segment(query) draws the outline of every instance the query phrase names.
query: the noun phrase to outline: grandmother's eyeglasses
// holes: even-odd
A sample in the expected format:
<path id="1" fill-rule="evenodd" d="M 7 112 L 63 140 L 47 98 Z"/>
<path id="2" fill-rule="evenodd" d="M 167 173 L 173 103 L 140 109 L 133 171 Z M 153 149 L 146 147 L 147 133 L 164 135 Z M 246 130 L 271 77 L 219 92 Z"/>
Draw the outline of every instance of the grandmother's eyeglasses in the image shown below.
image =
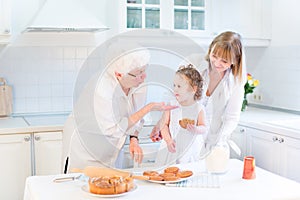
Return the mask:
<path id="1" fill-rule="evenodd" d="M 130 73 L 126 73 L 129 75 L 136 78 L 138 76 Z"/>

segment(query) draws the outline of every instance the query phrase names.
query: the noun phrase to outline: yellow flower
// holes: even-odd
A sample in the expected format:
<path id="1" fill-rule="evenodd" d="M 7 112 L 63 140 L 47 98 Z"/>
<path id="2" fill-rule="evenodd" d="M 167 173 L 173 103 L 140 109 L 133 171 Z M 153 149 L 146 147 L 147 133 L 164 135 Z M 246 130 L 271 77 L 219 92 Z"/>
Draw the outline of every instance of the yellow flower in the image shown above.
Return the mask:
<path id="1" fill-rule="evenodd" d="M 259 79 L 258 81 L 257 79 L 253 81 L 253 86 L 255 87 L 259 85 Z"/>

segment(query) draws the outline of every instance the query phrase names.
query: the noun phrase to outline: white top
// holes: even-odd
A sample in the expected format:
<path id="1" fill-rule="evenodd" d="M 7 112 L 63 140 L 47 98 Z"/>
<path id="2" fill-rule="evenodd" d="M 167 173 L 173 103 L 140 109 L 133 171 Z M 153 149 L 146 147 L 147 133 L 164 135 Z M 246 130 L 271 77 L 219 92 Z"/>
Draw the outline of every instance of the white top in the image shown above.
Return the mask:
<path id="1" fill-rule="evenodd" d="M 69 130 L 67 134 L 74 133 L 69 139 L 71 140 L 69 150 L 69 168 L 83 168 L 89 165 L 101 166 L 105 165 L 121 168 L 122 166 L 122 159 L 117 159 L 120 151 L 123 147 L 127 136 L 135 133 L 135 131 L 139 131 L 142 126 L 142 121 L 138 124 L 127 131 L 128 125 L 128 117 L 143 106 L 146 99 L 146 88 L 144 87 L 137 89 L 135 88 L 130 90 L 128 96 L 126 96 L 117 80 L 113 77 L 107 76 L 104 75 L 98 83 L 94 93 L 93 90 L 86 92 L 87 97 L 82 97 L 80 106 L 74 111 L 65 127 L 65 130 Z M 92 98 L 92 102 L 88 102 L 89 93 L 93 94 Z M 92 109 L 87 111 L 83 110 L 83 108 Z M 89 106 L 83 104 L 91 104 L 94 106 Z M 68 141 L 67 135 L 63 137 Z M 68 127 L 69 124 L 72 128 Z"/>
<path id="2" fill-rule="evenodd" d="M 243 169 L 243 162 L 239 160 L 230 160 L 229 167 L 229 171 L 225 174 L 219 176 L 219 188 L 214 188 L 174 187 L 169 187 L 162 184 L 151 183 L 147 181 L 143 181 L 133 180 L 137 186 L 136 190 L 118 199 L 150 199 L 194 199 L 225 200 L 252 200 L 256 199 L 260 200 L 289 199 L 300 199 L 300 184 L 296 182 L 274 174 L 260 168 L 256 166 L 256 179 L 250 180 L 246 180 L 242 179 Z M 53 178 L 70 176 L 71 174 L 65 175 L 37 176 L 28 177 L 26 181 L 24 196 L 24 200 L 65 200 L 100 199 L 97 197 L 91 196 L 91 194 L 87 193 L 82 190 L 82 186 L 86 184 L 84 181 L 78 180 L 60 183 L 54 183 Z M 192 169 L 196 176 L 204 170 L 200 163 L 179 164 L 180 169 Z"/>
<path id="3" fill-rule="evenodd" d="M 176 146 L 176 152 L 174 153 L 169 152 L 167 146 L 166 141 L 162 140 L 160 148 L 158 154 L 157 152 L 156 165 L 161 166 L 166 165 L 174 163 L 186 163 L 195 161 L 199 159 L 199 155 L 201 147 L 203 144 L 203 139 L 202 135 L 194 134 L 183 128 L 179 124 L 179 120 L 186 118 L 195 120 L 195 126 L 198 120 L 198 116 L 201 110 L 203 110 L 203 106 L 200 103 L 196 102 L 192 105 L 188 106 L 182 106 L 178 104 L 179 108 L 170 111 L 170 121 L 169 126 L 171 137 L 175 140 Z"/>
<path id="4" fill-rule="evenodd" d="M 234 77 L 230 68 L 226 71 L 224 76 L 218 85 L 215 89 L 211 96 L 206 96 L 206 92 L 208 87 L 209 79 L 209 70 L 207 69 L 201 73 L 204 79 L 204 83 L 203 94 L 203 105 L 204 105 L 209 126 L 207 137 L 205 140 L 205 144 L 203 147 L 201 154 L 204 155 L 211 150 L 211 147 L 215 145 L 220 139 L 227 140 L 236 127 L 238 123 L 240 117 L 241 109 L 242 102 L 244 94 L 244 81 L 240 82 L 234 78 Z"/>

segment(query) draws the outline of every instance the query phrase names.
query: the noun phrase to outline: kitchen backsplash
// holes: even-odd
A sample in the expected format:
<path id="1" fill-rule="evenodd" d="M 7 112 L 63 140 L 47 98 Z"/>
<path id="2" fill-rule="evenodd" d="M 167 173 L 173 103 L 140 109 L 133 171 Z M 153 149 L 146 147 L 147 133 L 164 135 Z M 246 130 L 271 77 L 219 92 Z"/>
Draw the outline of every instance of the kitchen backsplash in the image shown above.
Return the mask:
<path id="1" fill-rule="evenodd" d="M 13 86 L 14 92 L 14 113 L 36 113 L 45 112 L 49 113 L 54 112 L 70 112 L 72 109 L 72 102 L 74 85 L 76 80 L 77 74 L 80 68 L 89 54 L 95 48 L 91 47 L 28 47 L 16 46 L 14 47 L 9 47 L 1 52 L 0 63 L 0 74 L 7 79 L 8 83 Z"/>
<path id="2" fill-rule="evenodd" d="M 274 46 L 276 45 L 265 48 L 247 48 L 247 62 L 248 70 L 255 78 L 260 80 L 260 84 L 255 90 L 253 94 L 249 96 L 250 103 L 251 103 L 296 111 L 300 111 L 300 92 L 299 88 L 300 82 L 300 69 L 299 65 L 300 59 L 300 46 L 292 45 L 286 46 L 280 45 Z M 254 94 L 261 95 L 261 100 L 254 100 L 253 96 Z"/>
<path id="3" fill-rule="evenodd" d="M 93 51 L 94 47 L 62 47 L 58 46 L 50 47 L 45 46 L 41 47 L 21 46 L 11 46 L 1 51 L 0 58 L 0 76 L 6 78 L 9 84 L 13 85 L 14 93 L 14 113 L 45 113 L 70 112 L 72 108 L 73 91 L 76 80 L 77 73 L 87 57 Z M 246 52 L 247 64 L 248 70 L 255 78 L 260 80 L 260 84 L 255 90 L 254 94 L 261 95 L 262 99 L 260 101 L 253 99 L 253 94 L 249 96 L 249 102 L 255 104 L 293 110 L 300 111 L 300 92 L 299 88 L 300 82 L 300 68 L 298 67 L 300 59 L 300 46 L 271 46 L 267 48 L 247 47 Z"/>

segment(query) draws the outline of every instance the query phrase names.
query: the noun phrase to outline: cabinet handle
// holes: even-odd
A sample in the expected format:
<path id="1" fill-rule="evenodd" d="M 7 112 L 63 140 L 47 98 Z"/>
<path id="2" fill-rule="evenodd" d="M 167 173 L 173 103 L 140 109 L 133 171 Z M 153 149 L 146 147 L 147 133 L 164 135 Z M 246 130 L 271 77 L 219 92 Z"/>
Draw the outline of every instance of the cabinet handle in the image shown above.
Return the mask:
<path id="1" fill-rule="evenodd" d="M 24 141 L 29 142 L 30 140 L 30 136 L 25 136 L 24 139 Z"/>
<path id="2" fill-rule="evenodd" d="M 245 131 L 245 129 L 243 127 L 241 130 L 240 128 L 240 133 L 244 133 Z"/>
<path id="3" fill-rule="evenodd" d="M 283 143 L 284 142 L 284 138 L 279 138 L 278 142 L 279 140 L 279 143 Z"/>
<path id="4" fill-rule="evenodd" d="M 274 142 L 278 141 L 278 137 L 276 136 L 275 136 L 271 139 L 273 139 L 273 143 Z"/>
<path id="5" fill-rule="evenodd" d="M 41 139 L 40 136 L 36 136 L 33 138 L 37 141 L 39 141 Z"/>
<path id="6" fill-rule="evenodd" d="M 148 163 L 155 163 L 155 160 L 151 160 L 149 159 L 145 162 Z"/>

